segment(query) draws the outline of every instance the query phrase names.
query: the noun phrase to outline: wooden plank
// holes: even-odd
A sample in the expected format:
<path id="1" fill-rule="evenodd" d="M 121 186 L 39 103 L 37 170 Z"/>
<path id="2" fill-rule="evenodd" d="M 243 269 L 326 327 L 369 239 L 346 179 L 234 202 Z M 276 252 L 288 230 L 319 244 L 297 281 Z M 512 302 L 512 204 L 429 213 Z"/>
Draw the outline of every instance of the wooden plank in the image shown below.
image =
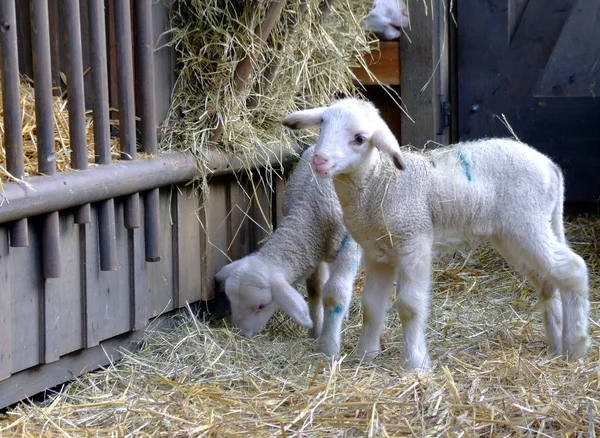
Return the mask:
<path id="1" fill-rule="evenodd" d="M 201 282 L 202 278 L 201 272 L 202 254 L 199 220 L 196 214 L 199 206 L 198 196 L 192 185 L 182 186 L 175 187 L 174 194 L 174 204 L 172 209 L 174 213 L 173 244 L 173 260 L 178 262 L 173 268 L 176 287 L 174 287 L 174 301 L 177 308 L 183 307 L 187 304 L 200 300 L 202 296 Z"/>
<path id="2" fill-rule="evenodd" d="M 447 8 L 447 0 L 433 2 L 433 11 L 429 3 L 419 2 L 411 3 L 411 29 L 405 29 L 410 39 L 401 37 L 400 57 L 402 62 L 401 87 L 402 99 L 412 120 L 403 115 L 402 120 L 401 133 L 402 137 L 401 144 L 410 144 L 418 148 L 422 148 L 426 145 L 434 148 L 436 144 L 427 142 L 447 143 L 449 130 L 440 128 L 440 101 L 449 99 L 447 85 L 442 80 L 448 59 L 446 55 L 448 51 L 447 35 L 447 29 L 444 24 L 444 12 Z M 453 22 L 451 17 L 447 17 L 445 21 L 448 25 Z"/>
<path id="3" fill-rule="evenodd" d="M 15 2 L 17 23 L 17 34 L 19 66 L 20 73 L 30 78 L 33 78 L 33 60 L 31 32 L 31 17 L 30 0 L 16 0 Z"/>
<path id="4" fill-rule="evenodd" d="M 103 342 L 95 347 L 68 354 L 59 361 L 26 370 L 14 375 L 9 379 L 0 382 L 0 409 L 55 386 L 73 379 L 73 376 L 78 376 L 107 365 L 121 358 L 120 347 L 132 351 L 136 349 L 143 336 L 143 332 L 129 332 L 120 336 Z"/>
<path id="5" fill-rule="evenodd" d="M 83 231 L 84 225 L 75 225 L 73 211 L 68 211 L 60 214 L 60 241 L 63 271 L 60 278 L 44 279 L 45 336 L 45 363 L 56 360 L 63 355 L 79 349 L 83 347 L 83 312 L 84 288 L 82 272 L 85 268 L 85 260 L 81 258 L 82 239 L 86 237 Z"/>
<path id="6" fill-rule="evenodd" d="M 160 190 L 159 194 L 160 214 L 161 234 L 160 239 L 161 257 L 160 261 L 147 264 L 148 284 L 147 308 L 149 317 L 155 317 L 164 312 L 174 309 L 173 296 L 173 276 L 172 253 L 172 239 L 171 200 L 171 187 L 167 187 Z"/>
<path id="7" fill-rule="evenodd" d="M 399 44 L 397 41 L 380 41 L 379 50 L 375 50 L 368 54 L 364 54 L 364 59 L 370 71 L 382 84 L 389 85 L 400 85 L 401 79 L 401 64 Z M 371 77 L 364 68 L 361 66 L 352 70 L 361 84 L 366 85 L 379 85 Z"/>
<path id="8" fill-rule="evenodd" d="M 272 217 L 271 213 L 272 203 L 272 189 L 267 183 L 265 172 L 254 172 L 252 180 L 250 182 L 251 187 L 248 189 L 252 191 L 252 206 L 251 210 L 252 224 L 251 228 L 252 232 L 252 251 L 256 250 L 261 246 L 265 239 L 269 237 L 272 231 Z"/>
<path id="9" fill-rule="evenodd" d="M 154 52 L 155 64 L 156 108 L 157 122 L 160 124 L 165 120 L 171 104 L 171 96 L 176 77 L 175 76 L 176 56 L 174 48 L 166 43 L 168 39 L 168 35 L 167 31 L 171 29 L 170 17 L 170 13 L 174 0 L 164 0 L 159 2 L 153 2 L 152 8 L 154 40 L 156 42 L 155 46 L 160 48 Z"/>
<path id="10" fill-rule="evenodd" d="M 9 263 L 11 267 L 19 267 L 12 271 L 9 277 L 9 286 L 11 291 L 19 291 L 18 295 L 12 292 L 10 310 L 12 318 L 13 374 L 24 369 L 37 365 L 42 362 L 41 349 L 41 338 L 40 334 L 43 321 L 42 313 L 44 309 L 40 304 L 40 271 L 39 262 L 40 258 L 39 235 L 32 221 L 29 221 L 30 245 L 24 248 L 10 248 L 8 258 Z"/>
<path id="11" fill-rule="evenodd" d="M 133 312 L 131 326 L 131 330 L 141 330 L 147 326 L 149 317 L 147 306 L 147 297 L 149 293 L 148 276 L 147 269 L 148 265 L 145 260 L 145 227 L 143 221 L 140 228 L 128 230 L 128 263 L 130 271 L 130 294 L 132 301 L 132 308 Z M 142 202 L 140 205 L 142 216 L 144 213 L 144 206 Z"/>
<path id="12" fill-rule="evenodd" d="M 226 199 L 226 195 L 228 187 L 228 182 L 221 179 L 213 179 L 210 184 L 208 196 L 203 206 L 205 210 L 205 236 L 204 257 L 206 265 L 206 271 L 203 283 L 203 294 L 202 299 L 207 300 L 211 299 L 215 297 L 215 291 L 214 276 L 217 271 L 229 261 L 226 254 L 227 248 L 227 217 L 228 213 Z"/>
<path id="13" fill-rule="evenodd" d="M 97 210 L 92 216 L 92 220 L 88 226 L 85 239 L 86 267 L 86 346 L 96 345 L 101 341 L 121 334 L 130 330 L 131 324 L 131 315 L 130 282 L 128 264 L 128 233 L 124 226 L 123 209 L 123 203 L 121 199 L 115 201 L 116 236 L 118 269 L 114 271 L 100 271 L 98 236 L 98 223 Z"/>
<path id="14" fill-rule="evenodd" d="M 0 337 L 0 381 L 10 377 L 12 370 L 12 319 L 11 296 L 11 289 L 9 281 L 9 272 L 11 268 L 9 257 L 9 246 L 8 229 L 5 227 L 0 227 L 0 333 L 3 333 Z"/>
<path id="15" fill-rule="evenodd" d="M 240 259 L 251 252 L 251 243 L 250 234 L 251 222 L 248 217 L 250 213 L 251 202 L 249 198 L 252 193 L 247 191 L 251 187 L 246 178 L 239 180 L 232 178 L 229 184 L 229 203 L 226 208 L 230 213 L 228 221 L 228 239 L 227 243 L 228 247 L 227 254 L 232 261 Z"/>

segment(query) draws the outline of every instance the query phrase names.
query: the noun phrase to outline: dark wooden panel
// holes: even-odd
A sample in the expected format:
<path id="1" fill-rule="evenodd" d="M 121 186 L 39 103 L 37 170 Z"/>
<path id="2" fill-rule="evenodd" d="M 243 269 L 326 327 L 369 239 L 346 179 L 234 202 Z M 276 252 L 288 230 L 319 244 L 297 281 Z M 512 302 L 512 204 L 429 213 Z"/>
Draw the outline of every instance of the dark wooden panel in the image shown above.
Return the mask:
<path id="1" fill-rule="evenodd" d="M 11 271 L 9 278 L 10 290 L 20 292 L 11 294 L 12 330 L 13 362 L 13 373 L 38 364 L 43 360 L 41 354 L 43 349 L 40 343 L 42 330 L 43 317 L 41 316 L 44 309 L 40 304 L 41 299 L 40 286 L 40 269 L 39 262 L 40 258 L 39 231 L 35 228 L 34 221 L 29 221 L 29 229 L 30 243 L 28 247 L 20 248 L 9 248 L 9 255 L 10 266 L 19 268 Z"/>
<path id="2" fill-rule="evenodd" d="M 11 375 L 12 367 L 12 319 L 11 296 L 11 287 L 9 281 L 9 272 L 11 269 L 9 257 L 9 250 L 8 229 L 5 227 L 0 227 L 0 332 L 2 335 L 0 337 L 0 381 L 6 379 Z"/>
<path id="3" fill-rule="evenodd" d="M 253 220 L 251 228 L 252 232 L 252 246 L 253 250 L 257 249 L 261 246 L 265 239 L 269 237 L 272 231 L 272 220 L 271 211 L 273 190 L 269 183 L 268 176 L 263 172 L 256 172 L 250 182 L 250 188 L 252 196 L 252 202 L 251 215 Z"/>
<path id="4" fill-rule="evenodd" d="M 173 194 L 175 200 L 173 209 L 176 213 L 178 219 L 174 219 L 173 245 L 174 267 L 174 273 L 177 279 L 175 292 L 176 296 L 175 304 L 177 308 L 201 299 L 201 293 L 202 277 L 201 273 L 202 255 L 200 232 L 200 223 L 197 214 L 199 203 L 198 197 L 192 185 L 176 187 Z"/>
<path id="5" fill-rule="evenodd" d="M 172 310 L 174 306 L 173 299 L 173 277 L 172 254 L 172 224 L 170 212 L 171 186 L 160 190 L 160 222 L 161 226 L 160 230 L 161 234 L 160 239 L 161 257 L 160 261 L 147 264 L 148 280 L 148 291 L 147 304 L 150 317 L 154 317 L 165 311 Z"/>
<path id="6" fill-rule="evenodd" d="M 515 25 L 513 36 L 509 43 L 507 25 L 510 13 L 505 1 L 497 0 L 464 7 L 458 6 L 458 56 L 459 136 L 461 141 L 493 136 L 512 136 L 498 117 L 503 114 L 519 138 L 554 159 L 565 171 L 566 200 L 570 202 L 597 202 L 600 196 L 600 124 L 600 102 L 593 97 L 593 72 L 586 74 L 588 97 L 581 96 L 585 88 L 575 83 L 585 79 L 579 74 L 592 59 L 597 59 L 597 35 L 600 24 L 600 8 L 597 3 L 574 0 L 556 0 L 550 8 L 544 0 L 530 0 L 525 4 L 521 18 Z M 560 69 L 568 72 L 568 80 L 552 71 L 559 53 L 569 57 L 577 55 L 577 59 L 559 63 Z M 589 44 L 579 43 L 587 38 Z"/>
<path id="7" fill-rule="evenodd" d="M 403 114 L 397 103 L 390 96 L 386 90 L 381 87 L 375 86 L 370 86 L 366 88 L 365 97 L 373 103 L 379 110 L 382 117 L 389 126 L 393 134 L 395 135 L 399 142 L 402 140 L 401 134 Z M 391 87 L 395 92 L 400 93 L 400 87 Z"/>
<path id="8" fill-rule="evenodd" d="M 16 0 L 15 2 L 17 18 L 17 35 L 19 59 L 19 69 L 21 73 L 33 79 L 32 43 L 31 36 L 30 13 L 30 0 Z"/>
<path id="9" fill-rule="evenodd" d="M 227 253 L 231 260 L 237 260 L 250 253 L 251 249 L 250 229 L 252 225 L 251 221 L 249 217 L 251 205 L 250 200 L 251 192 L 247 193 L 250 186 L 245 179 L 239 180 L 232 179 L 229 185 L 227 210 L 231 213 L 228 222 L 228 248 Z"/>
<path id="10" fill-rule="evenodd" d="M 154 52 L 155 64 L 156 104 L 157 123 L 161 123 L 165 119 L 171 103 L 171 96 L 175 80 L 175 72 L 176 60 L 174 48 L 165 44 L 168 40 L 168 36 L 165 32 L 171 28 L 170 23 L 170 10 L 174 0 L 164 0 L 159 2 L 153 2 L 152 9 L 155 46 L 158 50 Z"/>

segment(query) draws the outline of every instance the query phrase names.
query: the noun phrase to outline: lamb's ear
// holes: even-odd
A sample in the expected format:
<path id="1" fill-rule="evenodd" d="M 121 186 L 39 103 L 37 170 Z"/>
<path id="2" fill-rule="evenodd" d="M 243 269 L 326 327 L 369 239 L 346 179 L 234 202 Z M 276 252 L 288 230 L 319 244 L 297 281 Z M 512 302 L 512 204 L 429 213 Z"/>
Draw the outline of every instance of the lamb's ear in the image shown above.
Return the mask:
<path id="1" fill-rule="evenodd" d="M 215 279 L 220 282 L 224 281 L 233 273 L 241 259 L 236 261 L 235 261 L 228 264 L 221 268 L 221 270 L 215 274 Z"/>
<path id="2" fill-rule="evenodd" d="M 312 328 L 313 323 L 310 317 L 308 307 L 303 297 L 280 276 L 275 276 L 271 281 L 271 288 L 274 299 L 278 306 L 298 324 L 306 328 Z"/>
<path id="3" fill-rule="evenodd" d="M 398 141 L 385 122 L 382 122 L 379 127 L 372 136 L 371 141 L 374 146 L 382 152 L 389 154 L 392 157 L 395 167 L 402 171 L 406 167 L 404 162 Z"/>
<path id="4" fill-rule="evenodd" d="M 295 112 L 289 114 L 282 120 L 282 124 L 294 130 L 299 129 L 307 128 L 319 125 L 326 107 L 319 107 L 317 108 L 309 109 Z"/>

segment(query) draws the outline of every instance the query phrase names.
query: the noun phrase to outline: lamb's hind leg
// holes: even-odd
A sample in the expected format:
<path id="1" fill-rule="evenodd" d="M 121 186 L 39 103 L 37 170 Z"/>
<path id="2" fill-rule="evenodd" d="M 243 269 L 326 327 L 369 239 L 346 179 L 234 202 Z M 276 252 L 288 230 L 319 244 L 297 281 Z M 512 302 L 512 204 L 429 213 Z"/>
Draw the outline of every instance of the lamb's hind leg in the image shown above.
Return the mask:
<path id="1" fill-rule="evenodd" d="M 309 335 L 315 339 L 319 338 L 321 334 L 323 321 L 323 313 L 322 296 L 323 286 L 328 278 L 328 267 L 326 263 L 321 262 L 314 273 L 306 279 L 306 284 L 308 300 L 309 310 L 310 315 L 313 322 L 313 326 L 309 331 Z"/>
<path id="2" fill-rule="evenodd" d="M 587 267 L 583 259 L 569 248 L 566 244 L 559 241 L 548 225 L 547 227 L 526 229 L 519 235 L 510 240 L 511 247 L 521 250 L 524 255 L 543 282 L 548 282 L 560 291 L 562 306 L 562 354 L 574 359 L 582 357 L 586 354 L 590 344 L 588 329 L 588 318 L 590 305 L 588 295 L 589 291 Z"/>
<path id="3" fill-rule="evenodd" d="M 494 239 L 492 243 L 494 247 L 498 252 L 515 270 L 523 275 L 529 280 L 536 290 L 538 297 L 538 307 L 540 308 L 544 325 L 547 343 L 550 347 L 554 355 L 562 355 L 562 304 L 559 291 L 550 281 L 541 279 L 530 266 L 523 256 L 519 256 L 521 250 L 517 249 L 510 250 L 507 244 L 501 239 Z"/>

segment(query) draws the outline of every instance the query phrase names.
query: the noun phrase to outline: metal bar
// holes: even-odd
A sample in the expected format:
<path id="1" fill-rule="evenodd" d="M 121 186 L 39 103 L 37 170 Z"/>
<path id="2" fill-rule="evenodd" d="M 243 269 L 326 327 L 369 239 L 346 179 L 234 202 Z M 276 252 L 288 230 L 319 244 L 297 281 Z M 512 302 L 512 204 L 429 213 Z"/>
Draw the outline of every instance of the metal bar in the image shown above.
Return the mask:
<path id="1" fill-rule="evenodd" d="M 7 171 L 16 178 L 22 179 L 24 175 L 23 146 L 21 116 L 19 66 L 18 59 L 17 28 L 16 13 L 14 0 L 1 0 L 0 5 L 0 60 L 2 76 L 2 99 L 4 114 L 4 146 L 6 153 L 6 159 Z M 21 247 L 28 246 L 27 219 L 21 219 L 10 226 L 10 247 Z"/>
<path id="2" fill-rule="evenodd" d="M 153 31 L 152 24 L 152 0 L 139 0 L 136 4 L 135 22 L 137 71 L 138 75 L 139 105 L 141 120 L 141 142 L 144 152 L 155 155 L 157 151 L 157 130 L 155 92 L 154 57 Z M 153 189 L 144 196 L 145 249 L 146 261 L 153 262 L 160 260 L 160 243 L 159 196 L 158 189 Z"/>
<path id="3" fill-rule="evenodd" d="M 48 0 L 30 0 L 34 83 L 38 160 L 38 172 L 50 176 L 56 174 L 56 162 L 54 132 L 52 77 L 50 37 Z M 42 244 L 41 248 L 42 258 L 42 274 L 44 278 L 59 278 L 61 269 L 60 256 L 60 250 L 59 215 L 57 211 L 47 215 L 43 220 Z"/>
<path id="4" fill-rule="evenodd" d="M 96 0 L 88 0 L 88 17 L 90 37 L 90 58 L 92 81 L 92 103 L 94 124 L 95 158 L 96 163 L 107 166 L 111 161 L 108 82 L 106 34 L 104 8 L 104 2 Z M 98 205 L 98 216 L 100 267 L 101 271 L 113 271 L 118 269 L 114 200 L 101 201 Z"/>
<path id="5" fill-rule="evenodd" d="M 4 183 L 4 193 L 4 199 L 0 193 L 0 203 L 4 203 L 0 209 L 0 224 L 23 218 L 74 207 L 86 203 L 91 203 L 175 184 L 187 182 L 198 176 L 198 169 L 196 160 L 192 155 L 184 153 L 165 154 L 152 159 L 136 160 L 132 162 L 121 162 L 82 171 L 60 173 L 51 177 L 33 177 L 26 180 L 31 188 L 17 183 Z M 254 163 L 244 162 L 243 158 L 222 152 L 211 151 L 206 165 L 212 170 L 210 177 L 222 176 L 245 170 Z M 253 165 L 259 169 L 268 161 L 270 166 L 284 165 L 295 162 L 298 158 L 293 155 L 275 151 L 271 155 Z"/>
<path id="6" fill-rule="evenodd" d="M 117 44 L 117 75 L 118 91 L 119 125 L 121 148 L 121 160 L 135 160 L 137 155 L 136 146 L 135 105 L 131 21 L 130 0 L 120 0 L 115 3 L 114 15 L 115 25 L 115 33 Z M 141 225 L 139 201 L 139 194 L 135 193 L 125 199 L 124 204 L 124 217 L 125 227 L 129 229 L 137 228 Z"/>
<path id="7" fill-rule="evenodd" d="M 79 0 L 63 0 L 59 2 L 60 14 L 65 31 L 67 66 L 66 70 L 70 143 L 72 151 L 71 158 L 71 166 L 75 169 L 82 170 L 88 168 L 87 157 L 87 146 L 85 122 L 85 105 L 81 34 Z M 90 205 L 86 204 L 78 208 L 75 213 L 75 222 L 79 224 L 91 222 L 91 212 Z"/>

